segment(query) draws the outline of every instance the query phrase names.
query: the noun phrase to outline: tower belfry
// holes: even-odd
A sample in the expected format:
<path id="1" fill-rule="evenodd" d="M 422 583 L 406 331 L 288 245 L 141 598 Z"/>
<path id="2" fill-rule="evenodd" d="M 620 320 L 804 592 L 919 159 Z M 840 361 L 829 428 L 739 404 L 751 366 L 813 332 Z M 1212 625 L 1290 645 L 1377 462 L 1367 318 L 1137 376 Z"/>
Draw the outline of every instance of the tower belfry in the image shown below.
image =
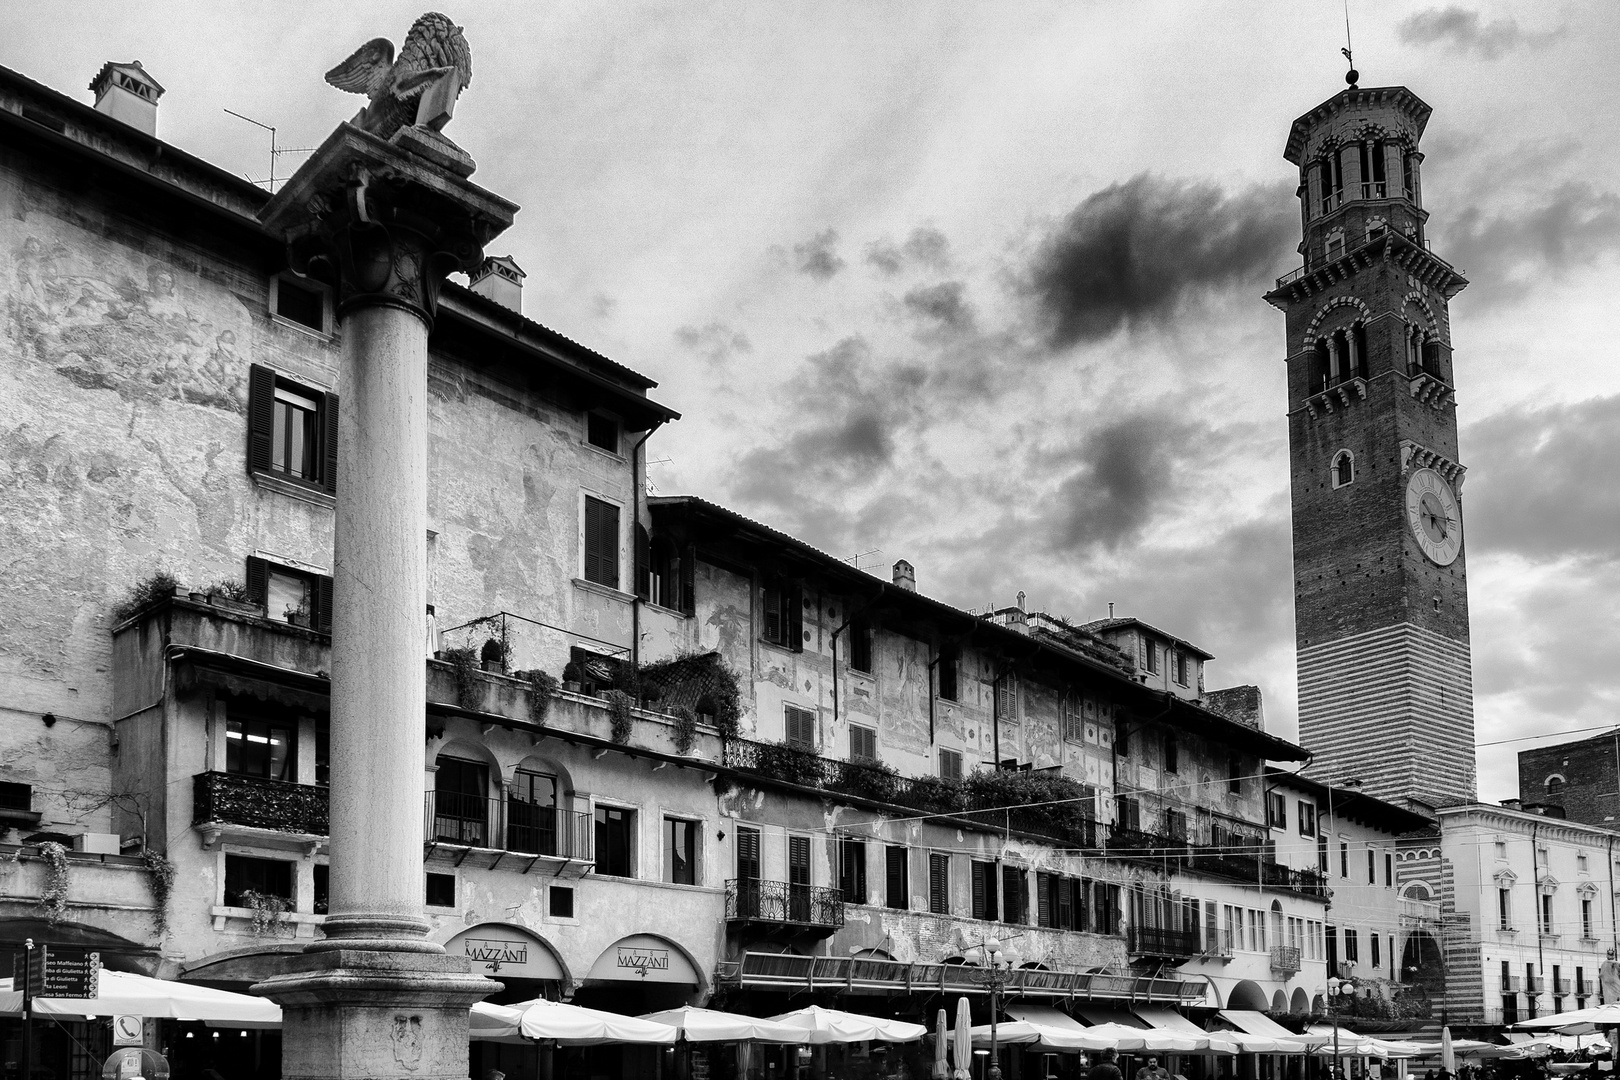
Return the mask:
<path id="1" fill-rule="evenodd" d="M 1361 780 L 1371 795 L 1441 805 L 1475 798 L 1474 745 L 1468 611 L 1460 494 L 1465 469 L 1459 462 L 1448 301 L 1468 282 L 1427 246 L 1419 143 L 1431 109 L 1407 88 L 1349 86 L 1294 121 L 1283 156 L 1299 169 L 1303 263 L 1264 297 L 1286 314 L 1288 407 L 1301 742 L 1316 753 L 1310 773 L 1330 782 Z"/>

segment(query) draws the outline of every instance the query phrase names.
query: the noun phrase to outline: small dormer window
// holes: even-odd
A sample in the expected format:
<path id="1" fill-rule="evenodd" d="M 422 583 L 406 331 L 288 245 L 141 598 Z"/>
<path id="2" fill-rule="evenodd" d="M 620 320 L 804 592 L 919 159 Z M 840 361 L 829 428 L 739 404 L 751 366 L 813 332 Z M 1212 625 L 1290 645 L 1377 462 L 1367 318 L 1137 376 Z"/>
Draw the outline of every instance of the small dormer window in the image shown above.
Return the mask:
<path id="1" fill-rule="evenodd" d="M 1332 485 L 1335 489 L 1349 485 L 1354 481 L 1354 463 L 1353 454 L 1348 450 L 1342 450 L 1335 456 L 1332 468 Z"/>

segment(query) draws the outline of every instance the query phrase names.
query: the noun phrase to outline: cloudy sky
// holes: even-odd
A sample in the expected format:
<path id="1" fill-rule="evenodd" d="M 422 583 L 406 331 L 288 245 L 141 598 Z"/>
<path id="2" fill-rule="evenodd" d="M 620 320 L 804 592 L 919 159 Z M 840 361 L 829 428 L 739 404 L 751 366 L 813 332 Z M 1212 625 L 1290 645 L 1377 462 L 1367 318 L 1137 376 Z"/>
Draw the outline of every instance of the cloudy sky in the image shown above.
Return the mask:
<path id="1" fill-rule="evenodd" d="M 921 590 L 967 608 L 1006 604 L 1022 589 L 1032 607 L 1085 620 L 1112 603 L 1216 652 L 1209 684 L 1261 683 L 1272 728 L 1292 737 L 1295 707 L 1282 319 L 1259 296 L 1298 261 L 1294 172 L 1280 157 L 1290 121 L 1342 87 L 1342 1 L 613 3 L 449 3 L 475 49 L 475 75 L 450 133 L 480 161 L 477 180 L 525 207 L 498 245 L 528 270 L 525 313 L 661 380 L 658 397 L 686 414 L 654 442 L 658 491 L 703 494 L 882 573 L 898 557 L 915 563 Z M 1424 187 L 1434 247 L 1473 280 L 1453 305 L 1483 797 L 1513 795 L 1515 738 L 1620 722 L 1620 304 L 1620 7 L 1612 3 L 1352 3 L 1354 46 L 1363 85 L 1406 84 L 1431 105 Z M 322 84 L 320 74 L 372 35 L 400 39 L 423 4 L 167 3 L 15 4 L 0 14 L 0 63 L 78 97 L 103 60 L 139 58 L 165 86 L 159 134 L 183 148 L 257 180 L 267 176 L 266 134 L 222 112 L 227 107 L 278 127 L 281 146 L 312 147 L 360 102 Z"/>

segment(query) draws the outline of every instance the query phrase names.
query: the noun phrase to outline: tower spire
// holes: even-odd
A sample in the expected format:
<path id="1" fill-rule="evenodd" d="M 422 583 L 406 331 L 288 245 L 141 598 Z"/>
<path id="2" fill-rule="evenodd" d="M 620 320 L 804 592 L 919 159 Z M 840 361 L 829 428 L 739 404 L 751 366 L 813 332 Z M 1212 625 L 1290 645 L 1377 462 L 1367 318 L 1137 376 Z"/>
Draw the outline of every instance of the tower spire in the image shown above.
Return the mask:
<path id="1" fill-rule="evenodd" d="M 1348 8 L 1348 0 L 1344 0 L 1344 6 L 1346 33 L 1346 46 L 1342 48 L 1341 52 L 1345 58 L 1349 67 L 1345 77 L 1347 83 L 1351 89 L 1357 89 L 1359 74 L 1354 65 L 1352 49 L 1350 18 Z"/>

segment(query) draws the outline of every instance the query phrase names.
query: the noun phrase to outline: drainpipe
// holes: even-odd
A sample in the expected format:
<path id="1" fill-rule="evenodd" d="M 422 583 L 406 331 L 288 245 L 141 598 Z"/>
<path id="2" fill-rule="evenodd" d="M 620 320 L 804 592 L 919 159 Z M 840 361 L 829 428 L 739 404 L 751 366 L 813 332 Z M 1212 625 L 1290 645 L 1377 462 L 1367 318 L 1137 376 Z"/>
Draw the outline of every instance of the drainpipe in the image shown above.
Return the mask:
<path id="1" fill-rule="evenodd" d="M 1534 915 L 1536 928 L 1538 963 L 1538 975 L 1542 980 L 1546 979 L 1542 925 L 1542 896 L 1539 878 L 1539 871 L 1537 841 L 1539 826 L 1532 823 L 1531 833 L 1532 847 L 1532 876 Z M 1531 995 L 1533 1002 L 1538 995 Z"/>
<path id="2" fill-rule="evenodd" d="M 633 524 L 639 528 L 641 523 L 641 513 L 645 498 L 645 482 L 642 470 L 644 466 L 643 457 L 645 444 L 666 421 L 658 420 L 636 443 L 632 457 L 632 476 L 634 487 L 632 503 L 633 509 Z M 639 591 L 639 582 L 632 581 L 632 630 L 631 661 L 633 669 L 639 669 L 640 635 L 640 611 L 643 600 Z M 636 574 L 635 559 L 635 535 L 633 531 L 632 536 L 632 575 Z M 648 571 L 650 580 L 651 567 L 649 563 Z"/>

